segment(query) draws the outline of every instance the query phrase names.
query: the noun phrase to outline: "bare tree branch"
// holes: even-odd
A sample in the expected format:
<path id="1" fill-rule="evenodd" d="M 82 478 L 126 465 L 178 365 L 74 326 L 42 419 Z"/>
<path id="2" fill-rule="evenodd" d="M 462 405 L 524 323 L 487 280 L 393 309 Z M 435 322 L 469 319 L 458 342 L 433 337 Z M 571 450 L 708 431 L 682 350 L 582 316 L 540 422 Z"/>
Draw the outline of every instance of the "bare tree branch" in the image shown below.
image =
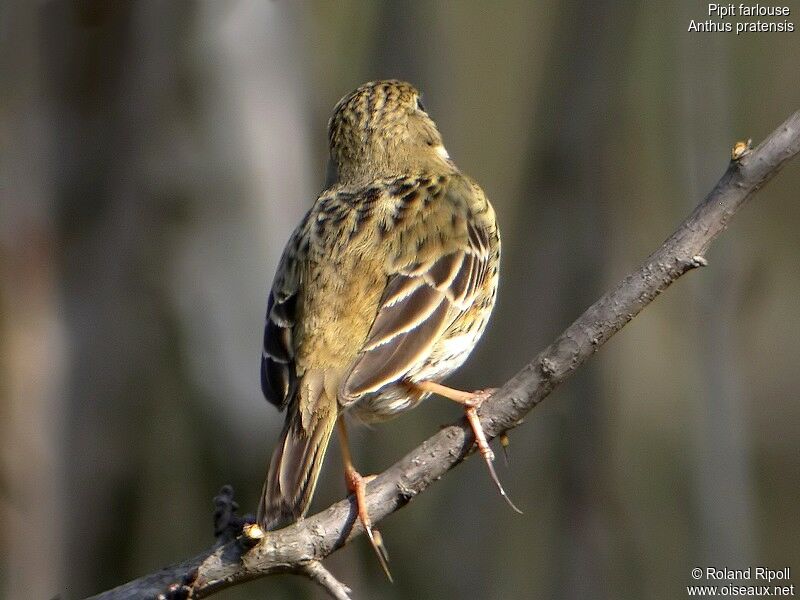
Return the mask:
<path id="1" fill-rule="evenodd" d="M 715 187 L 671 236 L 633 272 L 591 306 L 556 340 L 501 388 L 481 409 L 480 417 L 487 436 L 494 437 L 520 424 L 523 417 L 666 288 L 688 271 L 707 264 L 704 253 L 750 196 L 774 176 L 786 162 L 800 151 L 800 114 L 798 110 L 754 150 L 737 147 L 729 167 Z M 320 565 L 320 561 L 363 532 L 351 499 L 346 499 L 311 517 L 279 531 L 269 532 L 260 541 L 243 535 L 235 540 L 217 545 L 205 553 L 96 596 L 103 600 L 151 597 L 203 597 L 238 583 L 278 572 L 301 572 L 319 583 L 335 598 L 348 598 L 348 590 Z M 469 427 L 463 419 L 438 432 L 368 484 L 366 500 L 374 524 L 402 507 L 470 454 L 473 442 Z"/>
<path id="2" fill-rule="evenodd" d="M 351 590 L 339 581 L 318 561 L 313 561 L 303 565 L 298 572 L 307 576 L 325 589 L 334 600 L 351 600 Z"/>

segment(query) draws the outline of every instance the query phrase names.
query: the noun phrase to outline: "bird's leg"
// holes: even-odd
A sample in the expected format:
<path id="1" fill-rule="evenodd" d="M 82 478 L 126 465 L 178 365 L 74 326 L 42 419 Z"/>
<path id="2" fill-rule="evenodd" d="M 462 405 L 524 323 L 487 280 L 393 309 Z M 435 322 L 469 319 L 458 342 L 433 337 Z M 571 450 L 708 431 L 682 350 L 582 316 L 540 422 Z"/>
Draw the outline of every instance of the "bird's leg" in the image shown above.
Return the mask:
<path id="1" fill-rule="evenodd" d="M 388 554 L 382 540 L 382 536 L 378 530 L 373 528 L 367 509 L 366 496 L 366 485 L 372 477 L 363 477 L 354 467 L 349 447 L 349 438 L 343 415 L 339 415 L 337 423 L 339 434 L 339 439 L 342 456 L 346 484 L 348 491 L 354 495 L 358 517 L 361 521 L 368 538 L 378 558 L 380 564 L 390 582 L 394 582 L 388 566 Z"/>
<path id="2" fill-rule="evenodd" d="M 487 466 L 491 478 L 500 493 L 515 512 L 522 513 L 514 504 L 505 491 L 493 466 L 494 453 L 490 447 L 476 411 L 497 389 L 493 388 L 471 392 L 467 392 L 451 388 L 432 381 L 426 381 L 412 384 L 420 391 L 433 393 L 458 403 L 464 406 L 465 414 L 475 437 L 475 442 Z"/>

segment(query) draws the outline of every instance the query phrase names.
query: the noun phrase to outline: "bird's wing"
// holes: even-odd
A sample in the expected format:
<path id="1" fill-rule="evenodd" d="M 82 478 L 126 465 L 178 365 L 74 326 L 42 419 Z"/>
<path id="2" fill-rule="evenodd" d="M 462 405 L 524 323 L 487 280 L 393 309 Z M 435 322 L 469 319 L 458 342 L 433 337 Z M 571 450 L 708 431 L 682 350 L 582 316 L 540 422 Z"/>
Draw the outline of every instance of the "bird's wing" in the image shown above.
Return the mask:
<path id="1" fill-rule="evenodd" d="M 395 255 L 387 261 L 387 285 L 381 298 L 375 318 L 363 347 L 340 385 L 340 402 L 346 405 L 364 395 L 403 378 L 416 366 L 428 357 L 435 343 L 458 315 L 469 308 L 486 279 L 490 265 L 490 233 L 470 212 L 469 204 L 461 195 L 475 192 L 468 186 L 453 186 L 446 183 L 441 186 L 420 186 L 408 193 L 414 201 L 422 204 L 420 210 L 399 209 L 406 222 L 395 223 L 393 237 L 396 242 Z"/>
<path id="2" fill-rule="evenodd" d="M 267 400 L 282 410 L 286 407 L 296 385 L 295 356 L 293 338 L 293 330 L 297 316 L 297 307 L 300 282 L 298 259 L 298 250 L 303 238 L 307 217 L 294 233 L 286 247 L 279 263 L 269 296 L 263 341 L 261 363 L 261 382 L 262 390 Z"/>

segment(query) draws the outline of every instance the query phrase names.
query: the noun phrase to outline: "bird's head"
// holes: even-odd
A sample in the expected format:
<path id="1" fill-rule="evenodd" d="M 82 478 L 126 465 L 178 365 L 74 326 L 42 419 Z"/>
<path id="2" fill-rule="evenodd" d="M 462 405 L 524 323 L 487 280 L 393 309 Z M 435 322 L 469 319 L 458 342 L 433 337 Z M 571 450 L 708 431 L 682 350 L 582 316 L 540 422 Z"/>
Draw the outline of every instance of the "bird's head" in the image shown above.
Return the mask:
<path id="1" fill-rule="evenodd" d="M 453 168 L 437 127 L 425 110 L 420 100 L 420 94 L 411 84 L 396 80 L 368 82 L 342 98 L 336 106 L 328 128 L 332 173 L 329 173 L 329 182 L 353 183 L 398 175 L 406 175 L 428 170 L 444 170 Z"/>

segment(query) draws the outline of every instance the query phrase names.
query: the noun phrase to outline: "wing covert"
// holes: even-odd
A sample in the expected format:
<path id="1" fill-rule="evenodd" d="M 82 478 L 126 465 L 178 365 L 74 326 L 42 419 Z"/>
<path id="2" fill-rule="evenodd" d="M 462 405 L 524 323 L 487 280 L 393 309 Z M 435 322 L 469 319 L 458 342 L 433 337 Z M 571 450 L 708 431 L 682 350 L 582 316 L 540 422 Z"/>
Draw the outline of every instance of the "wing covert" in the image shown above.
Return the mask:
<path id="1" fill-rule="evenodd" d="M 442 211 L 450 211 L 441 216 L 443 234 L 437 252 L 427 252 L 426 259 L 420 262 L 414 261 L 388 275 L 387 282 L 373 325 L 360 353 L 345 376 L 340 388 L 341 401 L 346 405 L 359 397 L 405 377 L 418 365 L 425 361 L 442 335 L 453 321 L 471 306 L 488 273 L 489 253 L 489 233 L 471 219 L 465 207 L 442 205 Z M 438 218 L 435 210 L 430 218 Z"/>

